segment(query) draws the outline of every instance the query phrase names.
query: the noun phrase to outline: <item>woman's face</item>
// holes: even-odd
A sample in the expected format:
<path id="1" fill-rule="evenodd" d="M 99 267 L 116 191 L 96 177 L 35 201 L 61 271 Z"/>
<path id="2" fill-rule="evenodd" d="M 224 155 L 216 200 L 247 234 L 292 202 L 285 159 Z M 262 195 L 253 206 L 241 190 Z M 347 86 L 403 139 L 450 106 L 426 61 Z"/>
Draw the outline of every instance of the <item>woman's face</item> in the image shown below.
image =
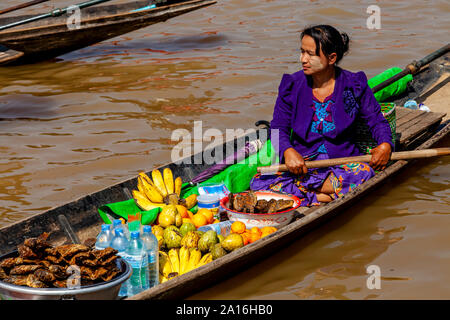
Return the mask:
<path id="1" fill-rule="evenodd" d="M 304 35 L 301 42 L 301 51 L 300 60 L 302 64 L 303 70 L 306 75 L 311 75 L 320 72 L 324 70 L 328 67 L 330 63 L 334 63 L 323 54 L 322 50 L 319 51 L 321 55 L 316 55 L 316 45 L 314 39 L 308 35 Z"/>

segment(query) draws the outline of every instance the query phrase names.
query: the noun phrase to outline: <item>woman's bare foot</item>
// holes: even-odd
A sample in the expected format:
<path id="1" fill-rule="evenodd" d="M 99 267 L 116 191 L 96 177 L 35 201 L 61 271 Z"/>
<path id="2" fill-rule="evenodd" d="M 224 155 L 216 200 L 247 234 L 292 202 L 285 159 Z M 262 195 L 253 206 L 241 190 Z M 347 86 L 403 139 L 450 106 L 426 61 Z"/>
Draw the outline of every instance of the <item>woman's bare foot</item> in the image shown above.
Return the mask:
<path id="1" fill-rule="evenodd" d="M 329 194 L 321 193 L 316 193 L 317 199 L 320 202 L 328 203 L 332 201 L 333 200 Z"/>

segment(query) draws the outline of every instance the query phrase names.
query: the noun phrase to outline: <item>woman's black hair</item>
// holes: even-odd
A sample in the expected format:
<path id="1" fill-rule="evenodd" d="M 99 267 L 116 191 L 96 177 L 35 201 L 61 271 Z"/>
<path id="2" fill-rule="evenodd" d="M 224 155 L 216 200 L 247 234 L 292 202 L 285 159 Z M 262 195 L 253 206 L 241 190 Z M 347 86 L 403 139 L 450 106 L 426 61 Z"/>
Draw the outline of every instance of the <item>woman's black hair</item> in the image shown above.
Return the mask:
<path id="1" fill-rule="evenodd" d="M 336 66 L 342 58 L 347 52 L 349 49 L 349 45 L 350 39 L 346 33 L 341 33 L 336 29 L 329 25 L 316 25 L 305 28 L 300 35 L 300 39 L 307 35 L 313 38 L 315 42 L 316 46 L 316 54 L 320 56 L 320 49 L 327 56 L 334 52 L 337 53 Z"/>

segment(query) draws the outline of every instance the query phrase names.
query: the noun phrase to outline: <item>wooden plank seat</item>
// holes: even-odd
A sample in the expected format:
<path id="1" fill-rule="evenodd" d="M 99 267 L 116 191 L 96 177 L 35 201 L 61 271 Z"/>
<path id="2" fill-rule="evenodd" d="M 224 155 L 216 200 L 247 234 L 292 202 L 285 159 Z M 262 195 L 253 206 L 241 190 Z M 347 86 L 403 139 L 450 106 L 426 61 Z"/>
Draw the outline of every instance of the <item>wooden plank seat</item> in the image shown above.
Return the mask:
<path id="1" fill-rule="evenodd" d="M 433 128 L 441 123 L 446 114 L 445 113 L 427 112 L 420 110 L 413 110 L 402 107 L 396 107 L 396 132 L 397 136 L 396 147 L 397 150 L 404 150 L 416 140 L 428 132 L 433 131 L 429 128 Z"/>

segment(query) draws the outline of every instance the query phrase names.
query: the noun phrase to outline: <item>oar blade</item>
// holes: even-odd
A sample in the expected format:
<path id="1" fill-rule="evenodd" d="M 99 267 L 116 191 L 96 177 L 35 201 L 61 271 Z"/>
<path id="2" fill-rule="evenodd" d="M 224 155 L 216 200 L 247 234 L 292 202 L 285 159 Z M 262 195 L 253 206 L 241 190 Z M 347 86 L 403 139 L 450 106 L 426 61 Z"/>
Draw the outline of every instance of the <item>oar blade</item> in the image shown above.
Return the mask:
<path id="1" fill-rule="evenodd" d="M 0 65 L 5 64 L 7 64 L 15 61 L 24 55 L 24 53 L 23 52 L 10 49 L 2 45 L 0 45 Z"/>

